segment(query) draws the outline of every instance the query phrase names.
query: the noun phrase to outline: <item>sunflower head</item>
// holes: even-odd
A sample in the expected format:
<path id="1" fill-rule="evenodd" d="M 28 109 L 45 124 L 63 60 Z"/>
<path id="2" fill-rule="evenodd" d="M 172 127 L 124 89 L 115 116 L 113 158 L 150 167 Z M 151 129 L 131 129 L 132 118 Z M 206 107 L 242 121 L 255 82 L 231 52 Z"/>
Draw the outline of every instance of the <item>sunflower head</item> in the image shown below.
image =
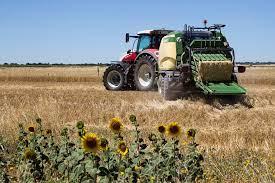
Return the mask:
<path id="1" fill-rule="evenodd" d="M 82 148 L 83 148 L 85 152 L 91 152 L 95 153 L 99 150 L 100 146 L 100 141 L 96 134 L 92 133 L 88 133 L 84 135 L 81 140 L 82 142 Z"/>
<path id="2" fill-rule="evenodd" d="M 139 172 L 141 169 L 141 167 L 137 165 L 136 164 L 133 168 L 133 169 L 135 172 Z"/>
<path id="3" fill-rule="evenodd" d="M 164 134 L 166 131 L 166 127 L 163 125 L 159 125 L 158 128 L 158 132 L 162 134 Z"/>
<path id="4" fill-rule="evenodd" d="M 80 121 L 78 121 L 76 127 L 79 129 L 83 129 L 84 127 L 84 122 Z"/>
<path id="5" fill-rule="evenodd" d="M 109 125 L 110 129 L 115 133 L 119 133 L 123 127 L 123 126 L 120 119 L 118 118 L 112 118 Z"/>
<path id="6" fill-rule="evenodd" d="M 136 122 L 137 121 L 136 116 L 132 114 L 131 116 L 130 114 L 129 120 L 132 122 Z"/>
<path id="7" fill-rule="evenodd" d="M 192 129 L 188 129 L 186 132 L 187 137 L 190 138 L 195 138 L 196 132 L 196 130 Z"/>
<path id="8" fill-rule="evenodd" d="M 182 174 L 186 174 L 188 171 L 188 169 L 184 167 L 185 168 L 181 168 L 180 171 Z"/>
<path id="9" fill-rule="evenodd" d="M 47 129 L 46 132 L 47 136 L 48 135 L 52 134 L 52 130 L 51 129 Z"/>
<path id="10" fill-rule="evenodd" d="M 168 125 L 167 130 L 167 134 L 172 137 L 177 137 L 179 136 L 181 132 L 181 128 L 180 127 L 177 123 L 178 122 L 172 122 Z"/>
<path id="11" fill-rule="evenodd" d="M 122 142 L 119 142 L 118 147 L 118 153 L 119 153 L 123 156 L 124 156 L 128 153 L 128 149 L 126 143 L 124 141 L 120 141 Z"/>
<path id="12" fill-rule="evenodd" d="M 62 136 L 66 137 L 68 134 L 68 128 L 63 128 L 61 132 L 61 136 Z"/>
<path id="13" fill-rule="evenodd" d="M 35 127 L 32 125 L 28 127 L 28 131 L 33 133 L 34 131 L 35 133 Z"/>
<path id="14" fill-rule="evenodd" d="M 148 139 L 153 142 L 156 142 L 157 140 L 157 138 L 155 134 L 151 133 L 148 135 Z"/>
<path id="15" fill-rule="evenodd" d="M 152 176 L 150 178 L 150 183 L 154 183 L 155 182 L 155 178 L 156 177 Z"/>
<path id="16" fill-rule="evenodd" d="M 41 118 L 37 118 L 36 121 L 39 125 L 40 124 L 42 123 L 42 119 Z"/>
<path id="17" fill-rule="evenodd" d="M 24 158 L 27 160 L 34 160 L 36 158 L 36 154 L 35 151 L 29 148 L 26 148 L 24 152 Z"/>
<path id="18" fill-rule="evenodd" d="M 108 140 L 105 138 L 101 138 L 100 141 L 100 147 L 102 150 L 106 150 L 108 147 Z"/>

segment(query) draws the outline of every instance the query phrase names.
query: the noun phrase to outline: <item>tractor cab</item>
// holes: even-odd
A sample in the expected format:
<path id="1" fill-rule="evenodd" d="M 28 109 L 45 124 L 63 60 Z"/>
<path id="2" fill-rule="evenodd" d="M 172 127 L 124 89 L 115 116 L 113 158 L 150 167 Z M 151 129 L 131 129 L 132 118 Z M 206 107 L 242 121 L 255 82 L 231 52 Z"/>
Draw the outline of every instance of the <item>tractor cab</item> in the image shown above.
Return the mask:
<path id="1" fill-rule="evenodd" d="M 122 57 L 121 61 L 126 62 L 135 62 L 136 59 L 139 54 L 147 50 L 147 51 L 151 52 L 153 51 L 157 51 L 159 48 L 161 40 L 163 37 L 173 31 L 170 30 L 145 30 L 137 32 L 137 35 L 131 35 L 128 33 L 126 33 L 125 40 L 127 44 L 131 38 L 134 38 L 135 40 L 133 44 L 133 49 L 131 50 L 130 48 L 127 52 L 127 54 Z"/>

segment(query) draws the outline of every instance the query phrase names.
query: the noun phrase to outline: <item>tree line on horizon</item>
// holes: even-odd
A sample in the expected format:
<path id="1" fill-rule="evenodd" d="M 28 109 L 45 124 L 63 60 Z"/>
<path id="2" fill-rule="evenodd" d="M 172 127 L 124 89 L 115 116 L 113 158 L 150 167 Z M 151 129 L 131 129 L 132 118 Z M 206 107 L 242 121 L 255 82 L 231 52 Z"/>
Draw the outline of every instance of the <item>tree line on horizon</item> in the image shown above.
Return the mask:
<path id="1" fill-rule="evenodd" d="M 100 63 L 102 62 L 96 63 L 82 63 L 76 64 L 58 63 L 44 63 L 40 62 L 36 63 L 35 62 L 31 63 L 29 62 L 22 64 L 24 63 L 9 63 L 5 62 L 5 63 L 0 64 L 0 66 L 5 67 L 28 67 L 37 66 L 44 67 L 61 66 L 107 66 L 111 64 L 112 63 Z M 275 62 L 270 61 L 268 62 L 262 62 L 256 61 L 258 62 L 236 62 L 237 64 L 254 65 L 270 65 L 275 64 Z"/>

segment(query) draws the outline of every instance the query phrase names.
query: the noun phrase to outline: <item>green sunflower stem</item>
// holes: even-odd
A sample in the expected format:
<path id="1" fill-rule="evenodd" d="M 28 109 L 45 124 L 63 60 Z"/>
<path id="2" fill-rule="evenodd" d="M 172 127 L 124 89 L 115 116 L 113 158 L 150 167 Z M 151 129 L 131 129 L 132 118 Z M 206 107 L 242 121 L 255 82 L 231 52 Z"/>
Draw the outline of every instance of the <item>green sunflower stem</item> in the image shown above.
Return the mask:
<path id="1" fill-rule="evenodd" d="M 176 178 L 176 139 L 174 138 L 172 139 L 173 143 L 173 158 L 174 162 L 173 160 L 174 167 L 173 165 L 174 169 L 174 176 L 172 177 Z"/>
<path id="2" fill-rule="evenodd" d="M 140 153 L 140 149 L 139 136 L 138 125 L 135 125 L 136 136 L 137 150 L 137 155 L 138 157 Z"/>
<path id="3" fill-rule="evenodd" d="M 97 164 L 95 155 L 92 153 L 91 152 L 92 156 L 93 162 L 96 167 L 97 168 L 99 168 L 95 165 Z M 95 174 L 94 177 L 94 183 L 97 183 L 97 174 Z"/>

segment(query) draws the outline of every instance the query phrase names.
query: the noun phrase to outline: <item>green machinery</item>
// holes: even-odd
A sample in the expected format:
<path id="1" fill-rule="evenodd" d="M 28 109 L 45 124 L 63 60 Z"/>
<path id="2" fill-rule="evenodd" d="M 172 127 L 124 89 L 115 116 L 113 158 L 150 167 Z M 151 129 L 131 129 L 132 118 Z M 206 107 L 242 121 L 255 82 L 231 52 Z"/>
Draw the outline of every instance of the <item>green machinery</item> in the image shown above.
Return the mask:
<path id="1" fill-rule="evenodd" d="M 246 93 L 246 90 L 238 84 L 237 78 L 235 74 L 237 72 L 241 73 L 245 72 L 245 66 L 236 66 L 235 62 L 234 49 L 230 47 L 225 37 L 220 30 L 226 25 L 218 24 L 214 24 L 213 26 L 207 27 L 193 27 L 185 25 L 184 31 L 170 33 L 162 39 L 159 50 L 158 69 L 158 87 L 159 91 L 165 99 L 169 100 L 177 98 L 179 96 L 192 92 L 196 89 L 207 95 L 241 95 Z"/>

